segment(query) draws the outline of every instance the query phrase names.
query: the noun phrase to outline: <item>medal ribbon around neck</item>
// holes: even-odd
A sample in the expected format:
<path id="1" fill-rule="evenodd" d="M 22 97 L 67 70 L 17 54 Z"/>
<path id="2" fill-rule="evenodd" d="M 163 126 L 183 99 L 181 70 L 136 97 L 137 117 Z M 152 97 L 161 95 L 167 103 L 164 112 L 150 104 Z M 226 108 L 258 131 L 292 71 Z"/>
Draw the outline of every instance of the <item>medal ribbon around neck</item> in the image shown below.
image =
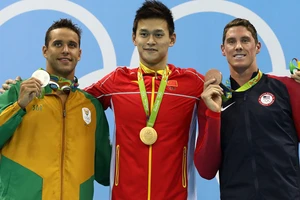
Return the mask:
<path id="1" fill-rule="evenodd" d="M 220 84 L 224 91 L 224 93 L 223 100 L 226 101 L 230 98 L 232 98 L 232 93 L 235 92 L 243 92 L 249 89 L 255 85 L 257 83 L 258 83 L 262 76 L 262 72 L 259 70 L 256 76 L 247 82 L 236 90 L 231 89 L 230 82 L 229 80 L 226 80 L 226 86 L 221 83 L 222 84 Z"/>
<path id="2" fill-rule="evenodd" d="M 138 77 L 138 83 L 140 91 L 142 101 L 145 112 L 148 120 L 147 121 L 147 127 L 153 127 L 159 110 L 160 105 L 162 101 L 163 95 L 167 84 L 168 76 L 168 67 L 167 65 L 163 72 L 161 81 L 157 94 L 150 116 L 149 115 L 150 112 L 149 109 L 148 99 L 145 87 L 145 85 L 141 68 L 138 68 L 138 74 L 137 79 Z"/>

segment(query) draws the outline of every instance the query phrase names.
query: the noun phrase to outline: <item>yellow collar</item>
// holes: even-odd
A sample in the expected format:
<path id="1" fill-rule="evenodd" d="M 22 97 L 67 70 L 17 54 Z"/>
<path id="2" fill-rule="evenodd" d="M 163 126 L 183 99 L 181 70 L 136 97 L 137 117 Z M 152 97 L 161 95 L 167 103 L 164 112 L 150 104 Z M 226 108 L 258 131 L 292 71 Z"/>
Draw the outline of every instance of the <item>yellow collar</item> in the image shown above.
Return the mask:
<path id="1" fill-rule="evenodd" d="M 154 73 L 155 74 L 156 73 L 162 75 L 164 70 L 159 70 L 157 71 L 150 69 L 140 62 L 140 66 L 143 71 L 148 74 Z"/>

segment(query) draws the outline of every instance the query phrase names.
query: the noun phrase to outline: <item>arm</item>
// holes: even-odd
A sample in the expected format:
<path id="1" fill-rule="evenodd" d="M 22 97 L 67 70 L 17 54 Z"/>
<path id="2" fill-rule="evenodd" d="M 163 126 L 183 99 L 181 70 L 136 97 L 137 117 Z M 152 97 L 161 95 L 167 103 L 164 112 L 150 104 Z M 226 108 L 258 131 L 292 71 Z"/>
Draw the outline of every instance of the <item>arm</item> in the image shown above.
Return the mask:
<path id="1" fill-rule="evenodd" d="M 0 149 L 2 149 L 3 145 L 9 140 L 21 122 L 22 121 L 22 117 L 24 116 L 26 112 L 21 108 L 17 102 L 18 98 L 19 90 L 19 83 L 15 84 L 17 85 L 12 85 L 10 89 L 1 95 L 0 96 L 0 145 Z"/>
<path id="2" fill-rule="evenodd" d="M 206 105 L 205 105 L 202 100 L 199 104 L 198 113 L 198 129 L 199 131 L 195 150 L 194 159 L 195 166 L 200 176 L 206 179 L 210 179 L 214 178 L 216 174 L 219 169 L 221 161 L 221 154 L 220 131 L 220 113 L 211 111 L 212 110 L 207 109 Z"/>
<path id="3" fill-rule="evenodd" d="M 202 100 L 199 102 L 198 109 L 198 129 L 199 131 L 196 146 L 194 157 L 194 162 L 200 176 L 206 179 L 210 179 L 214 178 L 220 166 L 221 160 L 220 125 L 220 114 L 221 106 L 222 98 L 221 100 L 222 91 L 219 85 L 215 85 L 211 84 L 216 80 L 210 80 L 204 83 L 204 88 L 205 88 L 201 96 Z"/>
<path id="4" fill-rule="evenodd" d="M 268 75 L 268 76 L 276 79 L 284 83 L 285 84 L 289 94 L 290 103 L 292 110 L 292 114 L 293 120 L 297 133 L 298 138 L 298 142 L 300 142 L 300 104 L 299 102 L 300 98 L 300 94 L 299 89 L 300 91 L 300 85 L 298 81 L 294 78 L 294 79 L 287 77 L 283 77 L 271 75 Z M 300 71 L 297 72 L 300 73 Z"/>
<path id="5" fill-rule="evenodd" d="M 287 87 L 290 98 L 290 102 L 292 110 L 293 119 L 298 136 L 298 143 L 300 140 L 300 101 L 300 85 L 292 79 L 288 78 L 287 78 L 283 80 L 286 80 L 284 81 Z M 298 72 L 300 72 L 299 70 Z"/>
<path id="6" fill-rule="evenodd" d="M 104 77 L 102 79 L 88 87 L 84 88 L 84 90 L 96 98 L 100 101 L 105 111 L 108 107 L 111 107 L 111 101 L 110 103 L 111 98 L 111 94 L 113 90 L 114 83 L 114 79 L 116 72 L 117 71 L 114 71 Z"/>
<path id="7" fill-rule="evenodd" d="M 40 83 L 36 78 L 31 78 L 21 83 L 19 81 L 15 84 L 11 86 L 9 90 L 0 95 L 0 148 L 2 148 L 5 143 L 10 139 L 22 120 L 22 118 L 26 113 L 25 107 L 31 102 L 33 98 L 40 95 L 41 90 Z"/>
<path id="8" fill-rule="evenodd" d="M 109 129 L 107 120 L 103 109 L 101 104 L 98 102 L 97 111 L 97 117 L 98 123 L 97 121 L 96 136 L 96 141 L 95 162 L 95 180 L 99 183 L 105 186 L 109 185 L 110 172 L 111 150 L 111 146 L 109 138 Z"/>
<path id="9" fill-rule="evenodd" d="M 19 76 L 18 76 L 14 79 L 16 80 L 9 79 L 5 81 L 6 82 L 2 84 L 2 88 L 0 88 L 0 94 L 4 93 L 5 91 L 9 89 L 11 84 L 16 84 L 17 81 L 22 81 L 22 78 Z"/>

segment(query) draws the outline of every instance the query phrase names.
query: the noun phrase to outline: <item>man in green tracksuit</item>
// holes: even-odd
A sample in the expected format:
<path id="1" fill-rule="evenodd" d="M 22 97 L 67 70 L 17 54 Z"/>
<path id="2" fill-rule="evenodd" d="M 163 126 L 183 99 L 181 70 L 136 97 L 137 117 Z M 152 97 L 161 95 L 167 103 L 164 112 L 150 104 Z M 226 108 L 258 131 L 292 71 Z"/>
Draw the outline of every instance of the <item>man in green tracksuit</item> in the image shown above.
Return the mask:
<path id="1" fill-rule="evenodd" d="M 50 83 L 42 88 L 43 83 L 42 79 L 32 77 L 26 80 L 12 85 L 10 89 L 0 96 L 0 145 L 1 151 L 0 174 L 0 199 L 19 200 L 93 200 L 93 179 L 104 185 L 109 185 L 109 173 L 111 150 L 107 120 L 102 107 L 98 100 L 85 92 L 77 88 L 78 84 L 77 79 L 74 75 L 76 65 L 81 55 L 80 42 L 81 30 L 68 19 L 62 19 L 53 23 L 47 31 L 43 48 L 43 54 L 46 60 L 46 71 L 50 76 Z"/>

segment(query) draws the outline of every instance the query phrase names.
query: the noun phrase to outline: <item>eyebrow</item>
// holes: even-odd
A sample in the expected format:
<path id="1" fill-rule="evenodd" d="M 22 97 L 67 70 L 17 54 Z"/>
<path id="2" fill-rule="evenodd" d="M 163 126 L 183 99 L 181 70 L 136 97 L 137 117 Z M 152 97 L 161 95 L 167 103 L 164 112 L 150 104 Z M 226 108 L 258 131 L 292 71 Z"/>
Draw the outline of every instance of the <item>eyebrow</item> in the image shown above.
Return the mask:
<path id="1" fill-rule="evenodd" d="M 156 29 L 151 32 L 163 32 L 165 31 L 161 29 L 160 29 Z M 138 31 L 143 32 L 150 32 L 148 29 L 141 29 Z"/>
<path id="2" fill-rule="evenodd" d="M 76 41 L 70 40 L 66 43 L 73 43 L 78 44 Z M 63 40 L 54 40 L 53 43 L 61 42 L 62 44 Z"/>
<path id="3" fill-rule="evenodd" d="M 235 37 L 230 37 L 226 39 L 226 41 L 229 40 L 237 40 L 237 38 Z M 251 37 L 249 36 L 243 36 L 239 38 L 243 39 L 251 39 Z"/>
<path id="4" fill-rule="evenodd" d="M 236 40 L 236 38 L 234 37 L 230 37 L 225 39 L 227 40 L 225 41 L 232 40 Z"/>

